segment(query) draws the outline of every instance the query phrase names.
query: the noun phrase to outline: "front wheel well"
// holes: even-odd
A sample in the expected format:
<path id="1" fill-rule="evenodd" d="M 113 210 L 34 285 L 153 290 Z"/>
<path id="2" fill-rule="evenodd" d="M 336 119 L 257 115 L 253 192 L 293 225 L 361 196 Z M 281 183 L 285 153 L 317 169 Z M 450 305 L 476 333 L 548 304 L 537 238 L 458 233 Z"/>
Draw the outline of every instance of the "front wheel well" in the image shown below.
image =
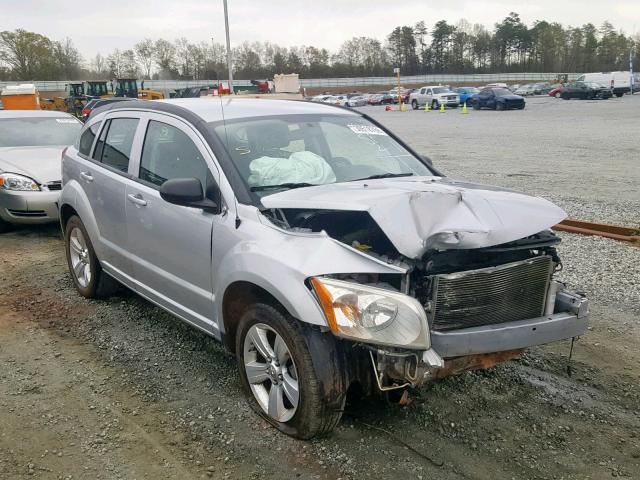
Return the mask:
<path id="1" fill-rule="evenodd" d="M 286 315 L 290 315 L 287 309 L 271 294 L 266 290 L 259 286 L 250 282 L 244 281 L 236 281 L 229 285 L 225 291 L 222 304 L 222 313 L 224 328 L 224 334 L 223 341 L 226 347 L 230 352 L 235 353 L 236 333 L 239 322 L 247 308 L 256 303 L 262 303 L 270 305 Z"/>
<path id="2" fill-rule="evenodd" d="M 71 205 L 67 204 L 63 204 L 60 209 L 60 222 L 63 234 L 64 234 L 67 222 L 73 215 L 79 216 L 75 209 Z"/>

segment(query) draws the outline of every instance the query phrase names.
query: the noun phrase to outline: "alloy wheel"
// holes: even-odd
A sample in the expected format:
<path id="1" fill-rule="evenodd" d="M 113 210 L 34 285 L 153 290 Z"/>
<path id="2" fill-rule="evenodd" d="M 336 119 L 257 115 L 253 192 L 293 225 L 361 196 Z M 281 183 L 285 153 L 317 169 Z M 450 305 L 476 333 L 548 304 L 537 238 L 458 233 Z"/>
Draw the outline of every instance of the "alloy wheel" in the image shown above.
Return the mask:
<path id="1" fill-rule="evenodd" d="M 92 274 L 88 247 L 83 233 L 80 228 L 74 227 L 69 236 L 69 246 L 72 270 L 77 282 L 82 288 L 86 288 L 90 283 Z"/>
<path id="2" fill-rule="evenodd" d="M 244 367 L 249 385 L 256 400 L 264 412 L 270 417 L 279 422 L 287 422 L 295 415 L 299 402 L 299 387 L 297 370 L 290 351 L 283 338 L 273 329 L 265 324 L 259 323 L 250 327 L 244 339 Z"/>

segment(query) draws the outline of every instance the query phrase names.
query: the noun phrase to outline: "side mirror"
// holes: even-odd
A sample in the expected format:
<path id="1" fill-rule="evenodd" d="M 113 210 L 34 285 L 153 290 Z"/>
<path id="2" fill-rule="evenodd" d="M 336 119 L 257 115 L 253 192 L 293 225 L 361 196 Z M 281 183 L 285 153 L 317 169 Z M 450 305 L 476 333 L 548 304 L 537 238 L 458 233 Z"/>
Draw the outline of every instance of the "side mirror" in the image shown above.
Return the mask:
<path id="1" fill-rule="evenodd" d="M 211 211 L 217 213 L 219 210 L 219 203 L 205 197 L 203 190 L 201 181 L 194 177 L 189 178 L 180 178 L 167 180 L 160 186 L 160 194 L 161 198 L 169 203 L 189 207 L 200 208 L 207 211 Z"/>

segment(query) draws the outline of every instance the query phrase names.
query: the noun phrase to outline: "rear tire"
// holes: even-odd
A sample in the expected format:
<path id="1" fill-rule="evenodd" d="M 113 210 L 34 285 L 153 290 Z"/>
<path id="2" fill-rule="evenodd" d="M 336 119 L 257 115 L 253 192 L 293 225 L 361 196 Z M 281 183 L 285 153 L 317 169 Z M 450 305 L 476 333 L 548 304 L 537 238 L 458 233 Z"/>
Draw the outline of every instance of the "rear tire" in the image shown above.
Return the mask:
<path id="1" fill-rule="evenodd" d="M 436 100 L 432 100 L 431 108 L 434 109 L 439 109 L 439 102 Z"/>
<path id="2" fill-rule="evenodd" d="M 556 97 L 554 98 L 559 98 L 557 99 L 561 98 L 561 94 L 560 92 L 556 92 L 554 96 Z"/>
<path id="3" fill-rule="evenodd" d="M 419 107 L 418 104 L 417 100 L 413 99 L 411 103 L 413 110 L 418 110 Z"/>
<path id="4" fill-rule="evenodd" d="M 346 385 L 343 363 L 334 337 L 329 333 L 322 333 L 303 324 L 268 304 L 256 303 L 247 309 L 240 320 L 236 337 L 236 353 L 241 383 L 249 404 L 257 413 L 283 433 L 301 439 L 307 439 L 328 434 L 340 421 L 346 398 Z M 252 375 L 251 384 L 247 376 Z"/>
<path id="5" fill-rule="evenodd" d="M 77 291 L 86 298 L 96 298 L 107 297 L 114 294 L 119 288 L 119 283 L 103 271 L 88 234 L 80 218 L 74 215 L 68 220 L 65 230 L 65 250 L 69 271 Z"/>
<path id="6" fill-rule="evenodd" d="M 621 98 L 624 94 L 623 92 L 617 92 L 619 93 L 615 93 L 615 95 L 617 98 Z"/>
<path id="7" fill-rule="evenodd" d="M 472 104 L 472 108 L 475 110 L 480 110 L 480 108 L 481 108 L 479 103 L 477 102 L 473 102 Z"/>

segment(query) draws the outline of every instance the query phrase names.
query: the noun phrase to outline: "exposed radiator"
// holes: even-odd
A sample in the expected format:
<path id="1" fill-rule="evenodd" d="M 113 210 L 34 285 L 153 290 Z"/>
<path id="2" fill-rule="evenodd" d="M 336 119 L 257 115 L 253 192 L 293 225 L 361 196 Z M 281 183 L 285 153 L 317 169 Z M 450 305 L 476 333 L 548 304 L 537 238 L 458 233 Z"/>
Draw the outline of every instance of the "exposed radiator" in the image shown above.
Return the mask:
<path id="1" fill-rule="evenodd" d="M 554 266 L 552 259 L 547 255 L 526 260 L 483 269 L 436 275 L 433 278 L 432 328 L 438 331 L 459 329 L 538 317 L 544 314 L 547 292 Z"/>

